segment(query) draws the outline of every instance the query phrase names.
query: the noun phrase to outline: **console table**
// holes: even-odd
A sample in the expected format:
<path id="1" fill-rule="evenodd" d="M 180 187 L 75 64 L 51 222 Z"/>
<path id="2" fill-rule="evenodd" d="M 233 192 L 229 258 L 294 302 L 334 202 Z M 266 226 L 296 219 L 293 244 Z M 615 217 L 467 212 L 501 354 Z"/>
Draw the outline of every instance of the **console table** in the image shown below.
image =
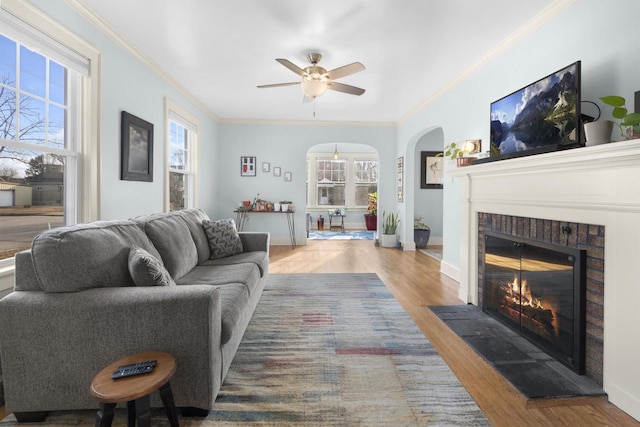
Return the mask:
<path id="1" fill-rule="evenodd" d="M 286 216 L 289 233 L 292 250 L 296 247 L 295 230 L 295 226 L 294 217 L 295 211 L 290 210 L 286 212 L 276 211 L 267 211 L 245 210 L 241 210 L 237 209 L 233 211 L 236 213 L 236 222 L 238 231 L 243 231 L 245 225 L 248 220 L 248 214 L 282 214 Z"/>

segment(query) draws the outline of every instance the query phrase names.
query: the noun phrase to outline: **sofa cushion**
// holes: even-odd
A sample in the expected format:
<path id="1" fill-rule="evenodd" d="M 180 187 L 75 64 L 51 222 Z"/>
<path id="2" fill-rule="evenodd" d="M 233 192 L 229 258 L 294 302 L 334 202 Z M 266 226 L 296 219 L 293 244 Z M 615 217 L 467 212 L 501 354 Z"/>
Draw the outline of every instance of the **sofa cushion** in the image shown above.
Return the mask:
<path id="1" fill-rule="evenodd" d="M 136 286 L 175 286 L 176 284 L 158 258 L 155 257 L 145 250 L 136 246 L 132 246 L 129 252 L 128 267 L 131 275 Z"/>
<path id="2" fill-rule="evenodd" d="M 213 259 L 221 258 L 241 253 L 243 252 L 243 247 L 233 219 L 230 218 L 213 221 L 203 220 L 203 226 L 207 236 L 211 253 L 210 258 Z"/>
<path id="3" fill-rule="evenodd" d="M 248 295 L 251 295 L 258 285 L 260 280 L 260 275 L 258 267 L 252 263 L 216 266 L 197 266 L 190 272 L 176 281 L 177 285 L 188 285 L 205 284 L 218 286 L 233 283 L 240 283 L 244 285 L 247 291 Z"/>
<path id="4" fill-rule="evenodd" d="M 73 292 L 91 288 L 135 286 L 128 268 L 128 256 L 130 248 L 135 245 L 144 249 L 154 256 L 160 256 L 139 225 L 131 221 L 121 220 L 99 221 L 90 223 L 67 226 L 45 231 L 34 238 L 31 251 L 33 265 L 40 287 L 47 292 Z"/>
<path id="5" fill-rule="evenodd" d="M 269 261 L 267 252 L 263 251 L 252 251 L 221 258 L 208 260 L 201 264 L 205 266 L 228 265 L 247 263 L 252 263 L 257 265 L 260 271 L 260 276 L 263 277 L 267 273 Z"/>
<path id="6" fill-rule="evenodd" d="M 221 303 L 222 310 L 221 315 L 221 344 L 226 344 L 231 338 L 236 330 L 240 329 L 241 319 L 245 316 L 251 316 L 253 312 L 247 309 L 249 297 L 243 284 L 227 284 L 219 287 L 220 291 Z M 239 333 L 244 333 L 244 331 L 239 331 Z"/>
<path id="7" fill-rule="evenodd" d="M 209 220 L 208 215 L 202 210 L 198 208 L 187 208 L 185 209 L 176 210 L 166 213 L 159 213 L 132 218 L 134 221 L 144 225 L 145 222 L 163 217 L 176 217 L 184 221 L 188 228 L 194 241 L 198 255 L 198 264 L 210 258 L 210 250 L 207 237 L 202 225 L 203 220 Z"/>
<path id="8" fill-rule="evenodd" d="M 179 216 L 173 215 L 156 216 L 143 223 L 144 230 L 155 247 L 160 254 L 163 264 L 173 278 L 176 279 L 181 277 L 197 265 L 198 260 L 198 256 L 196 247 L 190 232 L 185 222 Z"/>

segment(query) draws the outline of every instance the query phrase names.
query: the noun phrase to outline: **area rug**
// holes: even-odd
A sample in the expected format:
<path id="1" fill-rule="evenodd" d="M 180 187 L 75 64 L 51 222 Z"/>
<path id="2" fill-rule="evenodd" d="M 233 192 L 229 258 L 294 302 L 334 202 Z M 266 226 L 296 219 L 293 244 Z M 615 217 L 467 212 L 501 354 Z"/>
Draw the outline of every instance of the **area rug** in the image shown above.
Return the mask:
<path id="1" fill-rule="evenodd" d="M 311 240 L 374 240 L 374 232 L 361 230 L 362 231 L 322 231 L 310 230 L 308 239 Z"/>
<path id="2" fill-rule="evenodd" d="M 480 409 L 410 317 L 375 274 L 301 274 L 297 275 L 272 275 L 245 335 L 212 411 L 207 418 L 179 418 L 182 426 L 220 427 L 227 426 L 491 426 Z M 92 425 L 94 412 L 52 413 L 41 426 Z M 169 425 L 161 412 L 155 411 L 152 422 L 155 427 Z M 126 425 L 126 413 L 120 409 L 113 425 Z M 0 425 L 13 425 L 11 416 Z"/>

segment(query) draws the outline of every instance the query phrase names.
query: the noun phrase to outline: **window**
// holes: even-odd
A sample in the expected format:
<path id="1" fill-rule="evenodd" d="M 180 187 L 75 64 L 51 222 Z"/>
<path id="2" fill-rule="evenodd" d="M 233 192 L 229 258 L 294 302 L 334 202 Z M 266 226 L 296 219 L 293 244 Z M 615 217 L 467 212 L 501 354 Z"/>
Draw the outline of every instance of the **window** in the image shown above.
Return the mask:
<path id="1" fill-rule="evenodd" d="M 28 2 L 0 1 L 0 115 L 0 122 L 4 125 L 0 139 L 0 292 L 13 286 L 13 254 L 29 246 L 33 237 L 43 230 L 65 224 L 99 219 L 100 184 L 99 173 L 100 157 L 99 153 L 100 139 L 99 129 L 100 83 L 99 74 L 100 52 L 75 35 Z M 34 201 L 40 193 L 51 205 L 36 206 Z M 28 125 L 41 124 L 38 136 Z M 32 170 L 31 182 L 27 182 L 26 169 Z M 21 108 L 22 103 L 28 103 L 30 108 Z M 46 210 L 55 210 L 56 214 L 50 215 Z M 34 191 L 34 187 L 40 187 L 40 192 Z M 31 129 L 32 135 L 23 133 Z"/>
<path id="2" fill-rule="evenodd" d="M 368 204 L 368 194 L 372 193 L 377 191 L 378 172 L 378 162 L 376 154 L 362 153 L 341 153 L 340 158 L 336 160 L 328 158 L 326 154 L 317 153 L 310 153 L 307 164 L 310 168 L 308 178 L 308 207 L 340 207 L 344 206 L 366 208 Z"/>
<path id="3" fill-rule="evenodd" d="M 0 184 L 0 190 L 14 194 L 5 200 L 0 215 L 0 259 L 11 258 L 16 252 L 28 248 L 34 236 L 41 231 L 77 221 L 77 194 L 75 194 L 80 147 L 77 143 L 78 128 L 81 121 L 78 97 L 80 91 L 81 76 L 79 72 L 58 62 L 47 55 L 47 49 L 32 49 L 13 37 L 0 33 Z M 65 193 L 64 188 L 73 189 Z"/>
<path id="4" fill-rule="evenodd" d="M 368 195 L 377 191 L 378 173 L 378 160 L 354 160 L 355 205 L 360 206 L 368 205 Z"/>
<path id="5" fill-rule="evenodd" d="M 345 206 L 346 162 L 343 160 L 330 160 L 318 159 L 316 163 L 317 165 L 316 169 L 317 175 L 317 206 L 338 205 Z"/>
<path id="6" fill-rule="evenodd" d="M 165 105 L 168 118 L 168 150 L 167 148 L 168 158 L 167 168 L 168 172 L 167 197 L 169 210 L 176 210 L 196 206 L 195 175 L 195 164 L 197 144 L 198 128 L 197 120 L 178 106 L 167 99 Z"/>

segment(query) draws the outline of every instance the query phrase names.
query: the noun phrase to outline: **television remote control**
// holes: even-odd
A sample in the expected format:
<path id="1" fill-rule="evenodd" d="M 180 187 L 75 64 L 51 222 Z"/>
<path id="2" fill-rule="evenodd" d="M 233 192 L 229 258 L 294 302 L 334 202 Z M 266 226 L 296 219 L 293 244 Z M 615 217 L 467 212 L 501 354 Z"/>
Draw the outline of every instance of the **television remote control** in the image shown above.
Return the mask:
<path id="1" fill-rule="evenodd" d="M 119 366 L 117 370 L 112 373 L 112 379 L 118 379 L 138 375 L 146 374 L 151 373 L 157 362 L 154 360 L 152 361 L 148 361 L 140 362 L 135 364 Z"/>

